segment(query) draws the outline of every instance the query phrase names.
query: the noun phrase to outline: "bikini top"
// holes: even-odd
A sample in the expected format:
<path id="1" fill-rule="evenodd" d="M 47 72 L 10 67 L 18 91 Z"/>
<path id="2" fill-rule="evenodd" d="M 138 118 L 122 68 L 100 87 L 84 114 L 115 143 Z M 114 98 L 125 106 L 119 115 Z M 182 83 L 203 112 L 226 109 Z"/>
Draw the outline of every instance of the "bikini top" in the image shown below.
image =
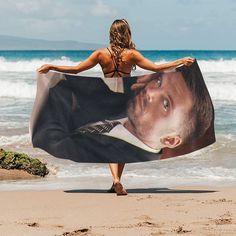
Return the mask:
<path id="1" fill-rule="evenodd" d="M 107 48 L 111 56 L 114 66 L 114 70 L 112 70 L 108 72 L 104 73 L 104 75 L 114 72 L 113 73 L 111 77 L 113 77 L 115 74 L 116 73 L 121 77 L 122 77 L 121 73 L 124 74 L 129 75 L 131 74 L 120 70 L 119 71 L 119 66 L 116 62 L 112 53 L 109 49 L 110 48 Z"/>

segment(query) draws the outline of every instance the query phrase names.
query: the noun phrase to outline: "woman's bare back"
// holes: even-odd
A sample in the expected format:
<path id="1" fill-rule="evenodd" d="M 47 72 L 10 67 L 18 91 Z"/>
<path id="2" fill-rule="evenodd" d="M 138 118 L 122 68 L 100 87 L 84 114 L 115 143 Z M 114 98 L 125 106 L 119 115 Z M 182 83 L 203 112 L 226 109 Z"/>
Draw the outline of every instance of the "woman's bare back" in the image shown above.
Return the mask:
<path id="1" fill-rule="evenodd" d="M 132 56 L 132 49 L 125 49 L 121 54 L 122 61 L 118 64 L 117 63 L 115 60 L 115 58 L 111 56 L 112 51 L 111 48 L 103 48 L 98 50 L 99 52 L 99 63 L 101 67 L 105 77 L 115 77 L 126 76 L 130 76 L 132 68 L 134 64 L 134 62 Z M 109 51 L 110 49 L 110 53 Z"/>

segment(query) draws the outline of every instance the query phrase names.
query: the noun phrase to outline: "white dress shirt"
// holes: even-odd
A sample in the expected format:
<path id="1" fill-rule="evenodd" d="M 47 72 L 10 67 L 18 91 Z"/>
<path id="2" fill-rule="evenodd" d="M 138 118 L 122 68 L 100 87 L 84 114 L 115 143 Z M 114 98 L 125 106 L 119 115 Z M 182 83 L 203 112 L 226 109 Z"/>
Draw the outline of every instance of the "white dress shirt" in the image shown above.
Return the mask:
<path id="1" fill-rule="evenodd" d="M 125 121 L 127 121 L 127 118 L 123 118 L 125 119 L 116 120 L 122 123 L 117 125 L 109 132 L 107 133 L 102 133 L 102 135 L 105 135 L 117 138 L 125 141 L 133 145 L 150 152 L 155 153 L 159 153 L 160 151 L 160 149 L 154 149 L 148 146 L 140 140 L 125 128 L 124 125 Z"/>

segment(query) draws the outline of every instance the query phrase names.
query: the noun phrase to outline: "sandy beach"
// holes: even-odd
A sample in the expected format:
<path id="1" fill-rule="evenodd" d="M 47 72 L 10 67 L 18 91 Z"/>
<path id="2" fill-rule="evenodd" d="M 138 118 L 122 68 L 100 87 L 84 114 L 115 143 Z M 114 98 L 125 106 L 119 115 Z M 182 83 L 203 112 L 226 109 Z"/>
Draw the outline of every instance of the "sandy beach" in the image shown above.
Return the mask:
<path id="1" fill-rule="evenodd" d="M 7 180 L 17 180 L 32 179 L 39 178 L 38 176 L 32 175 L 26 172 L 27 171 L 12 169 L 14 170 L 10 170 L 2 169 L 0 167 L 0 181 Z"/>
<path id="2" fill-rule="evenodd" d="M 158 51 L 142 51 L 143 55 L 158 64 L 178 58 L 192 55 L 197 58 L 214 104 L 216 117 L 215 124 L 217 139 L 215 144 L 190 155 L 163 161 L 135 163 L 126 166 L 122 180 L 129 193 L 127 197 L 118 197 L 114 194 L 105 194 L 105 189 L 111 186 L 111 176 L 107 165 L 95 163 L 74 163 L 67 160 L 55 158 L 39 149 L 33 149 L 28 131 L 29 122 L 36 91 L 36 79 L 35 70 L 45 63 L 65 65 L 73 65 L 84 60 L 90 55 L 91 51 L 46 51 L 17 51 L 1 52 L 0 110 L 1 114 L 0 131 L 0 142 L 2 149 L 26 153 L 31 157 L 37 158 L 48 164 L 50 171 L 49 175 L 44 178 L 35 177 L 21 171 L 12 171 L 0 170 L 0 236 L 30 236 L 101 235 L 109 236 L 124 235 L 132 236 L 143 235 L 147 236 L 168 235 L 194 235 L 198 236 L 231 235 L 236 235 L 236 163 L 235 159 L 236 147 L 236 97 L 235 93 L 236 63 L 236 52 L 228 51 Z M 88 76 L 101 76 L 101 70 L 97 67 L 81 75 Z M 146 74 L 142 69 L 138 68 L 133 75 Z M 227 185 L 235 187 L 214 187 Z"/>
<path id="3" fill-rule="evenodd" d="M 230 187 L 220 188 L 212 187 L 180 187 L 172 189 L 165 188 L 139 189 L 128 189 L 129 195 L 118 197 L 114 194 L 105 193 L 105 190 L 95 189 L 73 189 L 65 191 L 21 191 L 1 192 L 0 197 L 0 207 L 2 213 L 0 217 L 0 236 L 8 235 L 15 236 L 21 235 L 40 236 L 57 236 L 74 235 L 78 236 L 87 235 L 98 236 L 103 235 L 107 236 L 126 235 L 130 236 L 145 235 L 155 236 L 162 235 L 177 235 L 181 234 L 188 235 L 235 235 L 236 229 L 236 187 Z"/>

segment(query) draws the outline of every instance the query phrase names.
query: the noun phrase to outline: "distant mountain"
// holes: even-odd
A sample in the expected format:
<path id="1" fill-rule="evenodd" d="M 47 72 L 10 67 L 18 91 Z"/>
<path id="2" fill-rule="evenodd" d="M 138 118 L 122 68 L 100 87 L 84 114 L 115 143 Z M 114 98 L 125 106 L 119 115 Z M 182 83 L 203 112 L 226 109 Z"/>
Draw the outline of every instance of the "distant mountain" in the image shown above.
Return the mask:
<path id="1" fill-rule="evenodd" d="M 93 50 L 99 48 L 104 47 L 104 45 L 95 43 L 87 43 L 70 40 L 56 41 L 38 39 L 34 39 L 19 37 L 4 35 L 0 35 L 0 50 Z"/>

